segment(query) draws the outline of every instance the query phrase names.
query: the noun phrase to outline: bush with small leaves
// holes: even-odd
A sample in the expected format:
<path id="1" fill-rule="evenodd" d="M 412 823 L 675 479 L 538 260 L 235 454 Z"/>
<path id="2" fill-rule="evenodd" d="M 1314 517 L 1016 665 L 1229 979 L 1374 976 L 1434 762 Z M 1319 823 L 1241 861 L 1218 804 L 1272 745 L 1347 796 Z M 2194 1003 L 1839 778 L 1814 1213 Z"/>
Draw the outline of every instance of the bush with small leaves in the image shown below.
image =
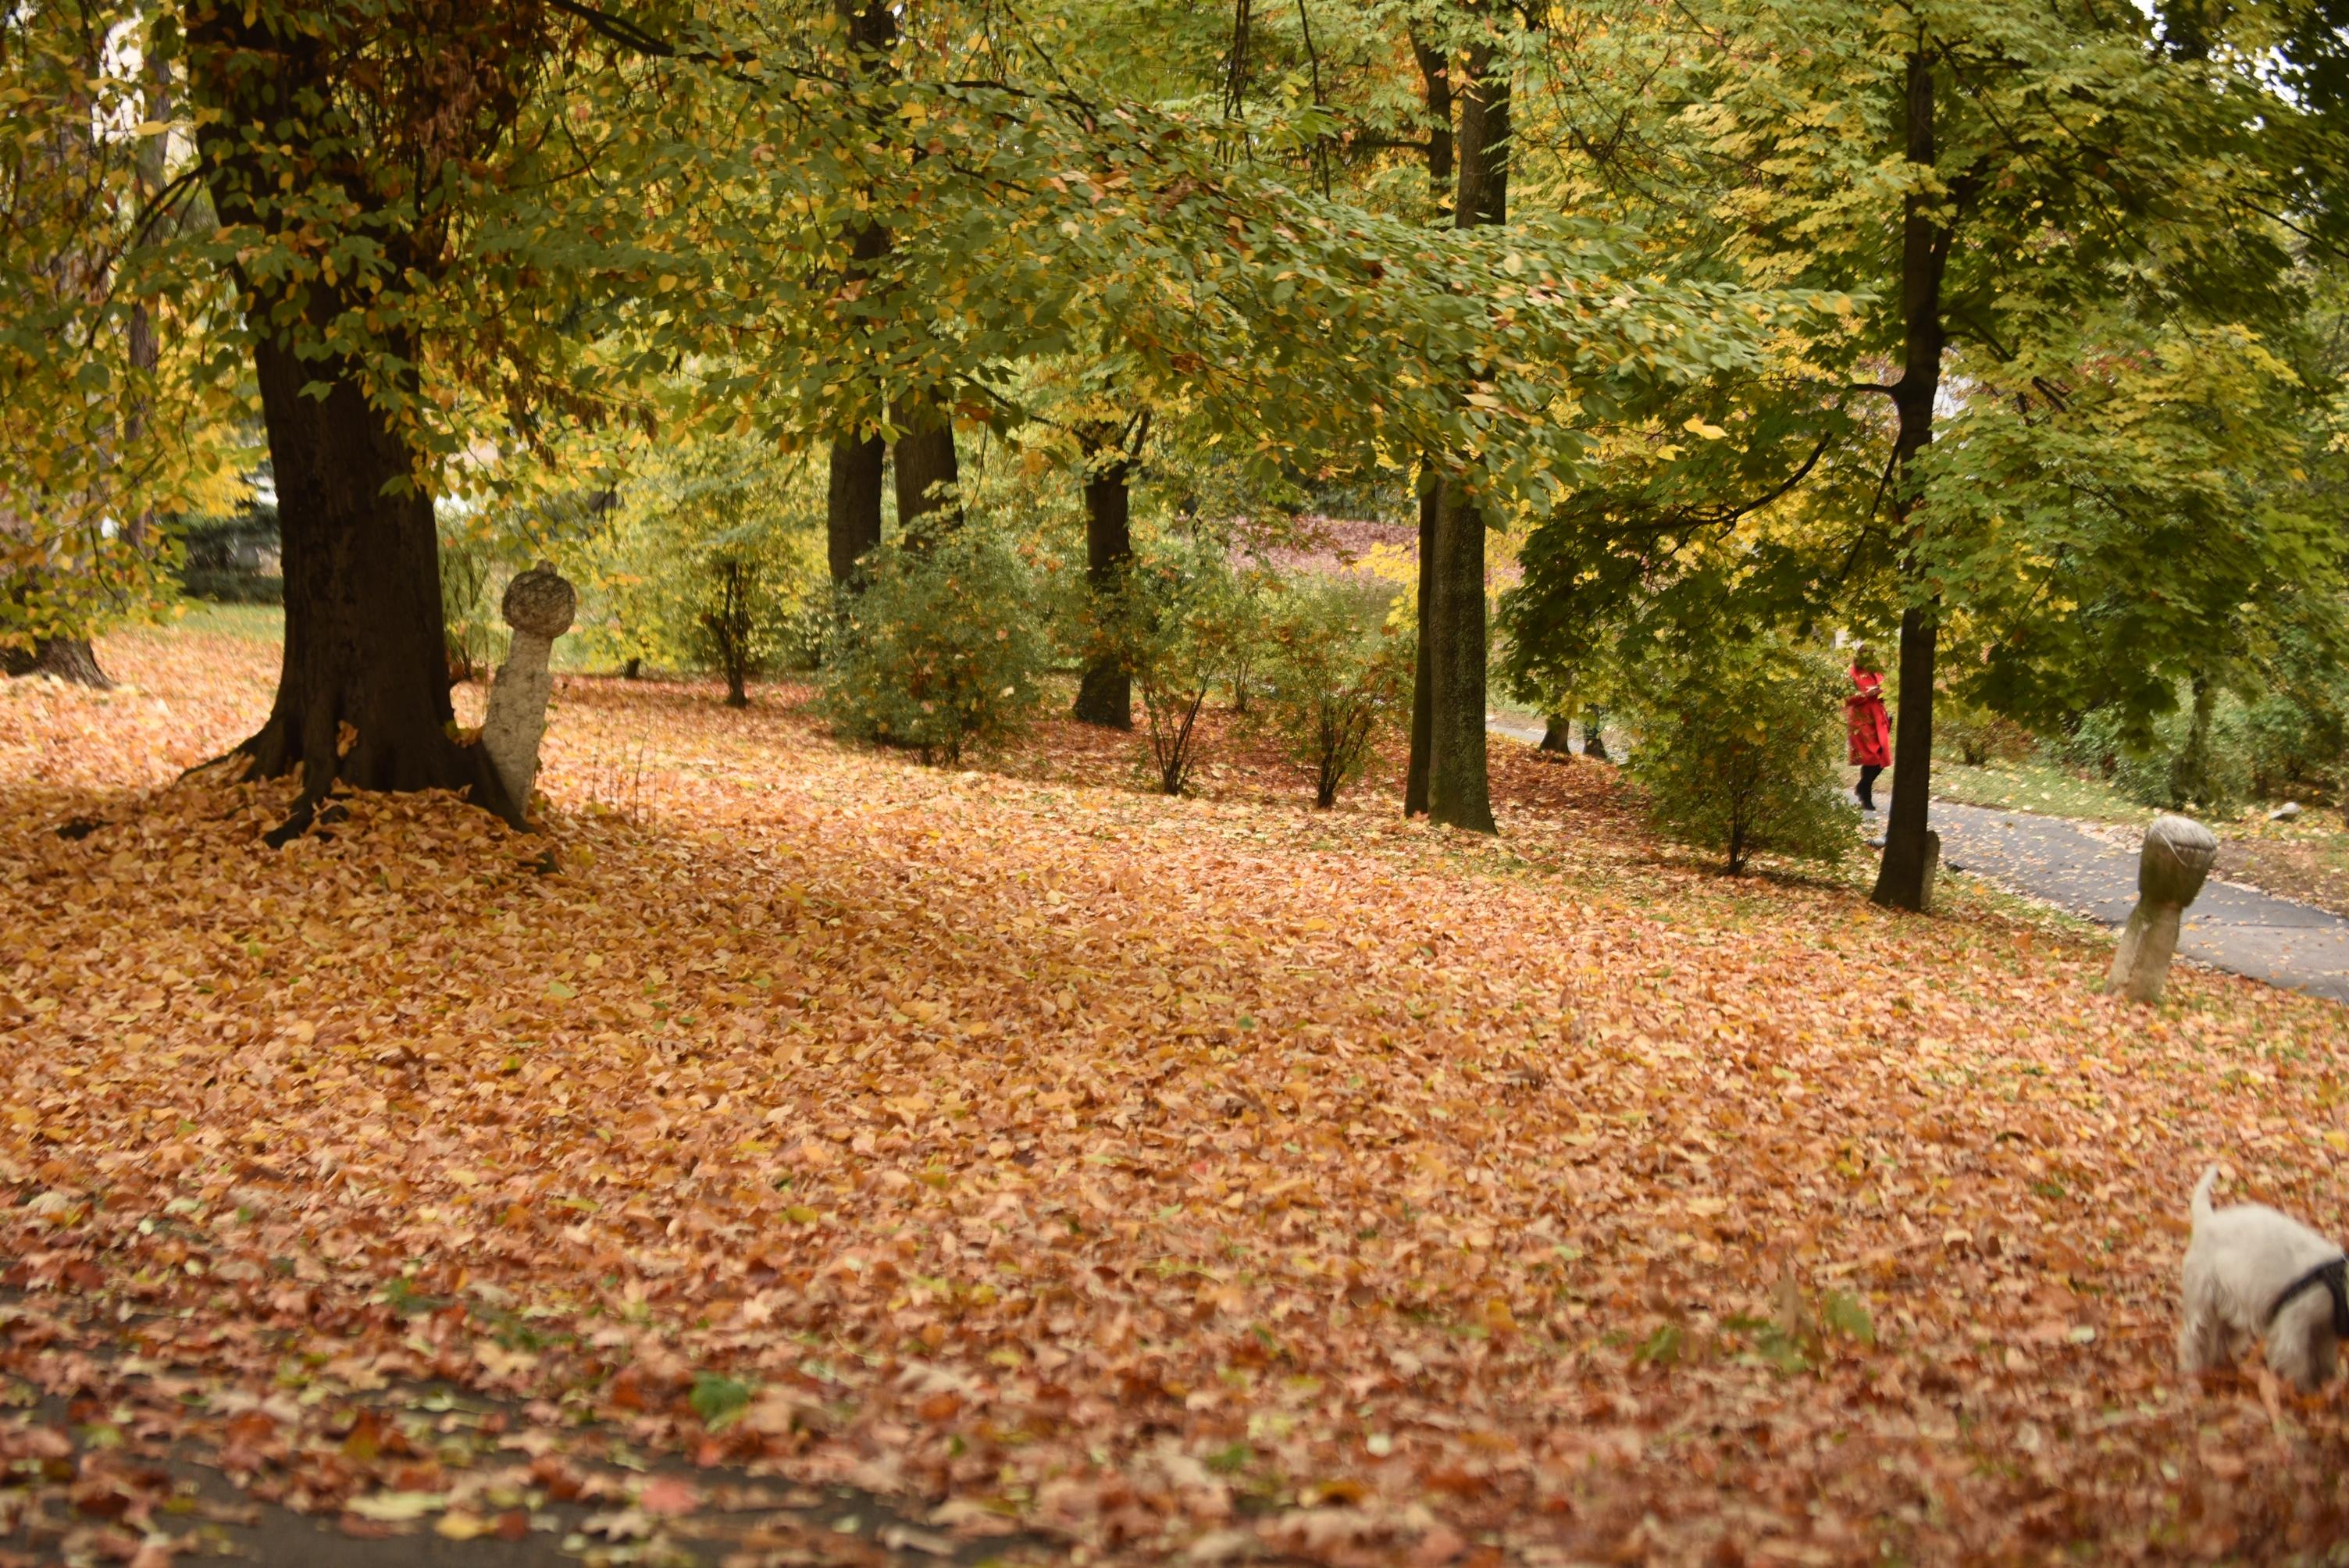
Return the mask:
<path id="1" fill-rule="evenodd" d="M 1936 699 L 1934 723 L 1938 746 L 1954 753 L 1958 760 L 1967 766 L 1982 767 L 1994 761 L 2020 761 L 2031 756 L 2034 739 L 2023 727 L 1981 706 L 1946 695 Z"/>
<path id="2" fill-rule="evenodd" d="M 823 698 L 825 710 L 840 732 L 855 738 L 917 750 L 925 762 L 959 763 L 968 747 L 999 744 L 1021 729 L 1036 712 L 1050 651 L 1035 606 L 1032 574 L 1019 555 L 975 520 L 926 537 L 918 543 L 888 542 L 866 556 L 864 588 L 840 603 L 823 660 Z"/>
<path id="3" fill-rule="evenodd" d="M 1130 570 L 1112 622 L 1143 708 L 1149 761 L 1163 793 L 1183 795 L 1197 761 L 1200 717 L 1213 688 L 1230 680 L 1242 662 L 1244 632 L 1257 623 L 1242 612 L 1247 588 L 1222 552 L 1205 543 L 1172 542 L 1137 561 Z"/>
<path id="4" fill-rule="evenodd" d="M 1834 661 L 1767 634 L 1711 645 L 1699 655 L 1633 672 L 1637 742 L 1627 770 L 1647 797 L 1651 820 L 1667 837 L 1723 855 L 1728 873 L 1741 874 L 1756 851 L 1826 862 L 1842 860 L 1857 843 L 1857 812 L 1840 789 L 1846 734 L 1841 699 L 1849 681 Z"/>
<path id="5" fill-rule="evenodd" d="M 1296 582 L 1278 598 L 1269 618 L 1268 683 L 1261 690 L 1266 720 L 1296 759 L 1313 771 L 1317 809 L 1331 809 L 1341 788 L 1359 779 L 1375 755 L 1381 736 L 1409 713 L 1415 626 L 1387 614 L 1392 595 L 1385 591 L 1339 581 L 1308 578 Z"/>

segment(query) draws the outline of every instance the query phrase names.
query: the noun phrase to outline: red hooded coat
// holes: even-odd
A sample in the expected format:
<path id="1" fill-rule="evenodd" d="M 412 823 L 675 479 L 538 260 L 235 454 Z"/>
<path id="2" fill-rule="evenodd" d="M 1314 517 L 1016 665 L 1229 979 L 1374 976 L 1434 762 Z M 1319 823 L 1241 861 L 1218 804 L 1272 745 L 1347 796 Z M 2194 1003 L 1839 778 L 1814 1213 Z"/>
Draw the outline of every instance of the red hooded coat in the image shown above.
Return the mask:
<path id="1" fill-rule="evenodd" d="M 1850 672 L 1857 691 L 1846 700 L 1848 732 L 1848 759 L 1853 765 L 1884 767 L 1891 766 L 1889 716 L 1881 696 L 1882 676 L 1861 670 L 1855 665 Z"/>

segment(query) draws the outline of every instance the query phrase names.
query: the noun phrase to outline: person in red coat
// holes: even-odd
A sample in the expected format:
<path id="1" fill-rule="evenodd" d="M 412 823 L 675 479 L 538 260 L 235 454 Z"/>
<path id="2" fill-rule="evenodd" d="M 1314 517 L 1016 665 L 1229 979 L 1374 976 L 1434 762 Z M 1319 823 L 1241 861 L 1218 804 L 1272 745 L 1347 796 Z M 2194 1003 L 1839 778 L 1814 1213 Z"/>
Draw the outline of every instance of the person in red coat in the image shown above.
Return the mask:
<path id="1" fill-rule="evenodd" d="M 1856 650 L 1850 675 L 1856 690 L 1846 700 L 1848 738 L 1848 760 L 1860 769 L 1856 793 L 1862 810 L 1874 813 L 1873 789 L 1877 779 L 1891 762 L 1889 718 L 1881 695 L 1883 677 L 1878 660 L 1871 648 L 1862 645 Z"/>

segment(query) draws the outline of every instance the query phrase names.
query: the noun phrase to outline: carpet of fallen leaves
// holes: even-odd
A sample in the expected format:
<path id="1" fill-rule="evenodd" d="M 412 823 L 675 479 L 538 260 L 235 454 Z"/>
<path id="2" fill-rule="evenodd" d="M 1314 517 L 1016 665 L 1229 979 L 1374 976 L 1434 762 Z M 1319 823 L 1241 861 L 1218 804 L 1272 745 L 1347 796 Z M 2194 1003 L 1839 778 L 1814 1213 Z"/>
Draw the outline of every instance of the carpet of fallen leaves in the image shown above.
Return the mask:
<path id="1" fill-rule="evenodd" d="M 1936 919 L 1885 915 L 1843 884 L 1720 879 L 1655 851 L 1629 822 L 1608 769 L 1495 741 L 1498 844 L 1402 823 L 1383 792 L 1317 815 L 1294 777 L 1234 742 L 1193 800 L 1139 790 L 1127 741 L 1052 726 L 990 771 L 942 771 L 834 744 L 784 688 L 734 714 L 707 687 L 565 680 L 552 723 L 544 833 L 523 837 L 445 798 L 367 798 L 282 852 L 261 844 L 288 790 L 172 781 L 264 712 L 274 650 L 184 633 L 114 639 L 103 652 L 127 688 L 106 696 L 22 681 L 0 692 L 0 1514 L 54 1486 L 100 1522 L 144 1520 L 118 1454 L 194 1442 L 257 1495 L 352 1520 L 486 1531 L 485 1472 L 564 1495 L 570 1467 L 615 1450 L 889 1495 L 945 1545 L 1018 1526 L 1009 1555 L 1351 1563 L 2316 1559 L 2349 1528 L 2341 1389 L 2303 1399 L 2254 1368 L 2181 1386 L 2171 1350 L 2185 1197 L 2204 1161 L 2337 1234 L 2344 1212 L 2344 1015 L 2329 1005 L 2182 967 L 2158 1012 L 2097 995 L 2102 952 L 1974 902 Z M 516 1414 L 421 1443 L 397 1418 L 430 1387 L 495 1397 Z M 632 1499 L 638 1520 L 689 1511 L 694 1485 L 666 1479 Z"/>

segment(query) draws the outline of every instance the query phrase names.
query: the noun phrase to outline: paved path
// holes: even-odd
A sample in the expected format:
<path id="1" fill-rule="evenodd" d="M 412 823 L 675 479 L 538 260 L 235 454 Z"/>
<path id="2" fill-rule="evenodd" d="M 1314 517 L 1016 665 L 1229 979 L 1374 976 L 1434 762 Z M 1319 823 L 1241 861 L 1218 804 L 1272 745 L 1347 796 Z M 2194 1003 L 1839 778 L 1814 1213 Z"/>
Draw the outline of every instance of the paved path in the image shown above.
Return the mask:
<path id="1" fill-rule="evenodd" d="M 2062 818 L 1967 806 L 1936 799 L 1931 810 L 1932 825 L 1942 835 L 1944 863 L 1995 881 L 2111 927 L 2124 923 L 2136 900 L 2137 855 Z M 2213 881 L 2185 914 L 2178 950 L 2183 955 L 2233 973 L 2342 1002 L 2349 1002 L 2349 921 L 2315 907 Z M 1495 717 L 1492 730 L 1535 744 L 1541 738 L 1541 729 Z M 1869 820 L 1871 833 L 1881 833 L 1881 816 Z"/>
<path id="2" fill-rule="evenodd" d="M 2022 812 L 1971 807 L 1937 799 L 1932 804 L 1931 820 L 1942 838 L 1944 862 L 1997 881 L 2110 926 L 2124 923 L 2136 899 L 2137 855 L 2064 820 Z M 2238 974 L 2339 1001 L 2349 1001 L 2349 921 L 2308 905 L 2214 880 L 2185 913 L 2179 947 L 2181 954 Z"/>

